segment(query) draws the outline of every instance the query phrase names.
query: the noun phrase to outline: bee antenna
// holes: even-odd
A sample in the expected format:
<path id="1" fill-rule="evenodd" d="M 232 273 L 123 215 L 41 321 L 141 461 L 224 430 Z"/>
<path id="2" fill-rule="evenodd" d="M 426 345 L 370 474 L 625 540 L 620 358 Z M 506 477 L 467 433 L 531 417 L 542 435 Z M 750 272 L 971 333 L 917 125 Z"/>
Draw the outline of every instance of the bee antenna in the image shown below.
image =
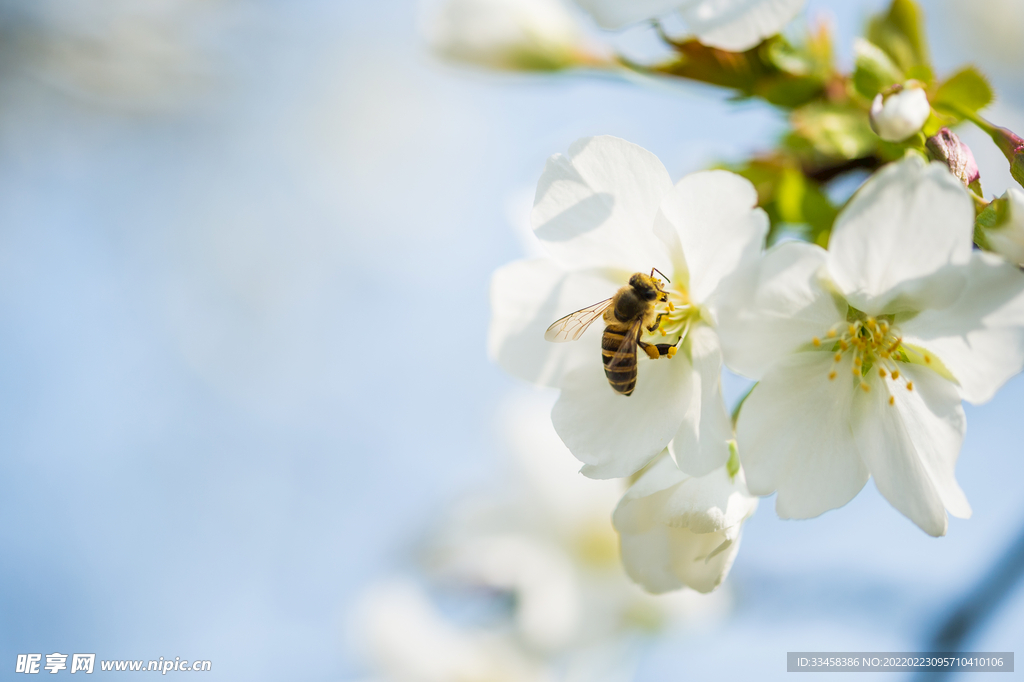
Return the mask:
<path id="1" fill-rule="evenodd" d="M 654 273 L 656 272 L 660 275 L 665 279 L 667 283 L 671 283 L 671 280 L 666 276 L 661 271 L 656 268 L 652 267 L 651 276 L 653 277 Z"/>

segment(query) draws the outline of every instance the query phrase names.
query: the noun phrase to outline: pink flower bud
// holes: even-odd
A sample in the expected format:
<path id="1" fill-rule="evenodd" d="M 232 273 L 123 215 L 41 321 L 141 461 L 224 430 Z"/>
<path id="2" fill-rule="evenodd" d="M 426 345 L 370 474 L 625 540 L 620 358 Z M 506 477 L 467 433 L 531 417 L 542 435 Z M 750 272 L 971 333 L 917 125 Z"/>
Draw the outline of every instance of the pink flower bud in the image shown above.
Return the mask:
<path id="1" fill-rule="evenodd" d="M 942 128 L 939 133 L 927 140 L 926 145 L 933 158 L 945 164 L 956 177 L 967 186 L 969 186 L 980 179 L 980 172 L 972 152 L 968 146 L 960 140 L 958 136 L 947 128 Z"/>
<path id="2" fill-rule="evenodd" d="M 1011 173 L 1018 183 L 1024 186 L 1024 140 L 1006 128 L 992 126 L 987 130 L 995 143 L 1004 154 L 1010 163 L 1011 167 Z"/>

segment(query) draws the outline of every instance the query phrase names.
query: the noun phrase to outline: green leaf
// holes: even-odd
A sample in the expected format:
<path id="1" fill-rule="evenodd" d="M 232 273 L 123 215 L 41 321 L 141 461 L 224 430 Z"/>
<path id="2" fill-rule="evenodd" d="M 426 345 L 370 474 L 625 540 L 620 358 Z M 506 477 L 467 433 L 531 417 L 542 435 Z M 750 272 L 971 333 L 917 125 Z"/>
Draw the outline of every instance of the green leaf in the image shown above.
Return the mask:
<path id="1" fill-rule="evenodd" d="M 931 99 L 933 106 L 941 112 L 950 114 L 962 118 L 966 115 L 976 113 L 990 104 L 994 99 L 994 93 L 985 76 L 973 67 L 967 67 L 948 79 L 938 87 Z"/>
<path id="2" fill-rule="evenodd" d="M 873 99 L 877 94 L 894 84 L 903 82 L 905 77 L 902 71 L 893 61 L 884 50 L 869 41 L 862 39 L 856 39 L 854 46 L 855 54 L 855 70 L 853 76 L 854 85 L 858 93 L 869 100 Z"/>
<path id="3" fill-rule="evenodd" d="M 927 44 L 923 24 L 923 12 L 913 0 L 893 0 L 887 13 L 875 16 L 869 23 L 867 38 L 886 52 L 905 73 L 918 66 L 927 65 L 929 61 Z"/>
<path id="4" fill-rule="evenodd" d="M 877 147 L 879 139 L 870 128 L 868 118 L 862 110 L 840 104 L 816 103 L 803 106 L 792 114 L 792 123 L 796 133 L 811 143 L 815 151 L 825 156 L 843 159 L 855 159 L 871 155 Z"/>

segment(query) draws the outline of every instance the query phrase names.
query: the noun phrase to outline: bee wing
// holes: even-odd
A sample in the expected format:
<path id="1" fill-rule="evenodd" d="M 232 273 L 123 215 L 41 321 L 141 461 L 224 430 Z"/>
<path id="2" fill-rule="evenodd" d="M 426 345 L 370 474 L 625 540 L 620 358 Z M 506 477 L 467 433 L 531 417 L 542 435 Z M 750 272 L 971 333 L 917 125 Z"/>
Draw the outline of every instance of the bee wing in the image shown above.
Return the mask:
<path id="1" fill-rule="evenodd" d="M 564 342 L 577 340 L 593 322 L 600 318 L 604 312 L 611 304 L 613 298 L 609 298 L 586 308 L 579 310 L 557 320 L 547 329 L 544 336 L 545 340 L 552 342 Z"/>
<path id="2" fill-rule="evenodd" d="M 642 324 L 642 320 L 636 320 L 631 326 L 625 335 L 623 340 L 620 344 L 615 353 L 606 365 L 606 370 L 614 370 L 626 360 L 635 356 L 637 344 L 640 334 Z M 629 363 L 631 367 L 636 363 Z"/>

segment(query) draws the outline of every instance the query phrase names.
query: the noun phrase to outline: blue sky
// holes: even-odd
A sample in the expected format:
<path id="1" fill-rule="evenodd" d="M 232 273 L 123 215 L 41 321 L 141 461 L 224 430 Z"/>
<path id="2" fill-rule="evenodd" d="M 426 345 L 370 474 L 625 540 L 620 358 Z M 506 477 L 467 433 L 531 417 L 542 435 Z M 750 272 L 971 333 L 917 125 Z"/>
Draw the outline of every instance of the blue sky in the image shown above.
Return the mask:
<path id="1" fill-rule="evenodd" d="M 209 76 L 200 94 L 169 112 L 118 111 L 56 89 L 29 66 L 13 66 L 0 92 L 0 523 L 1 659 L 27 652 L 95 652 L 101 658 L 204 658 L 223 680 L 346 680 L 365 672 L 342 637 L 349 608 L 365 584 L 400 567 L 436 510 L 468 490 L 494 483 L 504 455 L 496 440 L 499 405 L 517 385 L 486 360 L 487 286 L 492 269 L 523 254 L 516 229 L 545 159 L 585 134 L 616 134 L 657 152 L 674 176 L 769 145 L 782 126 L 777 114 L 755 103 L 735 105 L 708 88 L 648 88 L 607 78 L 500 76 L 438 64 L 418 45 L 412 1 L 260 3 L 239 10 L 210 39 Z M 682 633 L 652 646 L 637 679 L 707 679 L 724 665 L 729 677 L 782 676 L 786 650 L 914 651 L 938 615 L 979 576 L 1024 523 L 1021 401 L 1024 381 L 1018 376 L 989 405 L 968 408 L 969 429 L 957 475 L 975 509 L 971 521 L 952 520 L 947 538 L 930 539 L 886 504 L 871 485 L 849 506 L 809 522 L 780 522 L 766 499 L 749 524 L 731 580 L 738 596 L 736 617 L 711 631 Z M 1024 638 L 1024 596 L 1019 593 L 971 647 L 1007 651 Z M 833 12 L 846 35 L 877 2 L 835 2 L 811 2 Z M 1020 120 L 1021 85 L 997 68 L 1006 120 Z M 996 155 L 980 151 L 975 147 L 991 192 L 1010 182 Z M 946 39 L 933 50 L 945 68 L 973 56 Z M 942 3 L 930 3 L 938 37 L 950 36 Z"/>

